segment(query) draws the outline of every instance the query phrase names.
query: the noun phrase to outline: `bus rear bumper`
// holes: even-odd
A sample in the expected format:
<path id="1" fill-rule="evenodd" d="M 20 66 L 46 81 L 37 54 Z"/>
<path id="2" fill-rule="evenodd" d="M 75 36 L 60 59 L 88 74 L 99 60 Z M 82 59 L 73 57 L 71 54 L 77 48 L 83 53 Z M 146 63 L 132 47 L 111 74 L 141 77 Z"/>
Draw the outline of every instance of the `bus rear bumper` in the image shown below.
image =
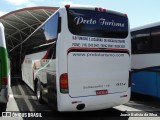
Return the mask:
<path id="1" fill-rule="evenodd" d="M 96 96 L 81 97 L 77 98 L 72 98 L 66 95 L 65 98 L 64 96 L 60 96 L 63 97 L 64 97 L 64 98 L 60 98 L 64 100 L 61 100 L 59 98 L 58 103 L 58 111 L 89 111 L 105 109 L 114 107 L 115 106 L 116 106 L 127 103 L 130 99 L 130 94 L 131 94 L 130 92 L 132 91 L 128 90 L 127 92 L 112 94 Z"/>
<path id="2" fill-rule="evenodd" d="M 7 103 L 8 101 L 9 96 L 8 93 L 8 88 L 4 88 L 0 90 L 0 103 Z"/>

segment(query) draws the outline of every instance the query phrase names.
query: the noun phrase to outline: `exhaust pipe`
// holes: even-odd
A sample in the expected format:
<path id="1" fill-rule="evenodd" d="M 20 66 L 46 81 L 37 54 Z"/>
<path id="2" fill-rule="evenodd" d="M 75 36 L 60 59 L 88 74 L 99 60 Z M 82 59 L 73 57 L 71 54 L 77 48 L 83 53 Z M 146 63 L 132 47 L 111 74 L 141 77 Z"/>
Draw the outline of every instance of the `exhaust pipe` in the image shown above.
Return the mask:
<path id="1" fill-rule="evenodd" d="M 78 109 L 76 110 L 83 110 L 85 108 L 85 104 L 78 104 L 76 108 Z"/>

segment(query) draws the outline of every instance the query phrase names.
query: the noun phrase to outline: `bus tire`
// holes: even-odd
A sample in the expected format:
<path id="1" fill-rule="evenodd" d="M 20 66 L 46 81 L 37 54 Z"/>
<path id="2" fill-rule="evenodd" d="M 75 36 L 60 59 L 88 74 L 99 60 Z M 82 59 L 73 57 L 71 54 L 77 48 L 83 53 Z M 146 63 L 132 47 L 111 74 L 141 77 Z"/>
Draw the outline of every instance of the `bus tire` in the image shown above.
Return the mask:
<path id="1" fill-rule="evenodd" d="M 6 112 L 7 103 L 0 103 L 0 118 L 2 116 L 2 112 Z"/>
<path id="2" fill-rule="evenodd" d="M 36 88 L 36 95 L 38 102 L 42 104 L 43 103 L 42 96 L 42 90 L 40 81 L 37 81 Z"/>

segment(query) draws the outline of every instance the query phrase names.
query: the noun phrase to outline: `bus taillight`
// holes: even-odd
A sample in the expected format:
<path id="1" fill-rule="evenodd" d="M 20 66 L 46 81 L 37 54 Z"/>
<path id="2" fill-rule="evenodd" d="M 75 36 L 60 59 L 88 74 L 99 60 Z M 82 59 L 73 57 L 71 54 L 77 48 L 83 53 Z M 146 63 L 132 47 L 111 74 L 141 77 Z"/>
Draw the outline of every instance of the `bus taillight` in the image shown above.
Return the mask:
<path id="1" fill-rule="evenodd" d="M 107 9 L 99 7 L 96 7 L 95 10 L 96 11 L 106 12 L 107 10 Z"/>
<path id="2" fill-rule="evenodd" d="M 7 85 L 8 84 L 8 80 L 7 77 L 2 77 L 2 85 Z"/>
<path id="3" fill-rule="evenodd" d="M 104 12 L 106 12 L 108 10 L 104 8 L 103 11 Z"/>
<path id="4" fill-rule="evenodd" d="M 102 9 L 100 6 L 99 11 L 103 11 L 103 7 Z"/>
<path id="5" fill-rule="evenodd" d="M 100 9 L 97 7 L 96 6 L 95 11 L 98 11 Z"/>
<path id="6" fill-rule="evenodd" d="M 67 73 L 63 73 L 60 77 L 60 92 L 63 93 L 68 93 L 69 92 L 68 87 L 68 74 Z"/>
<path id="7" fill-rule="evenodd" d="M 70 5 L 68 4 L 64 6 L 67 8 L 70 8 Z"/>

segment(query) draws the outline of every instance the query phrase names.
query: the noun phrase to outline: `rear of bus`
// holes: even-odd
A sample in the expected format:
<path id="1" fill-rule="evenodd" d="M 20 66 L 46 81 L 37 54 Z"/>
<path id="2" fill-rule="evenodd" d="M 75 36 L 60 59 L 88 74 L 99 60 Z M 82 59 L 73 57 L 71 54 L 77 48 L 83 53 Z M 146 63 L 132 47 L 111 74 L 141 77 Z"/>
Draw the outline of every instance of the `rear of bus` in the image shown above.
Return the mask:
<path id="1" fill-rule="evenodd" d="M 58 73 L 58 80 L 59 80 L 57 84 L 58 88 L 58 111 L 86 111 L 104 109 L 123 104 L 129 101 L 130 97 L 130 81 L 129 77 L 130 69 L 130 40 L 129 25 L 127 15 L 100 8 L 78 8 L 67 5 L 67 6 L 59 12 L 62 18 L 61 23 L 61 32 L 57 44 Z"/>
<path id="2" fill-rule="evenodd" d="M 0 23 L 0 103 L 7 103 L 8 101 L 8 56 L 6 46 L 5 40 L 4 29 L 3 25 Z"/>

